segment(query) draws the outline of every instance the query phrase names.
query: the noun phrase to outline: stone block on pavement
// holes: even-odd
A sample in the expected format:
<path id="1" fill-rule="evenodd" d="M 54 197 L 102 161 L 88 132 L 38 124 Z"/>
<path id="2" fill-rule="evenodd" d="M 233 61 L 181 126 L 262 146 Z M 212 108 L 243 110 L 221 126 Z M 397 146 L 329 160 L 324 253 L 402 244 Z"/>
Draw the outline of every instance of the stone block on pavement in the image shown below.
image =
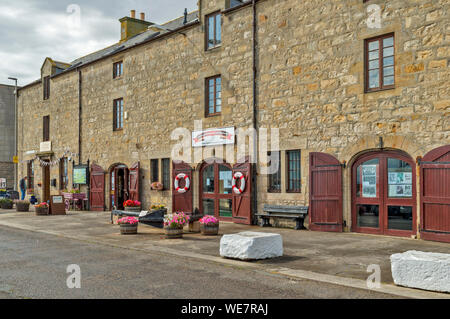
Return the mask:
<path id="1" fill-rule="evenodd" d="M 450 292 L 450 254 L 434 253 L 415 251 L 408 251 L 404 253 L 391 255 L 391 266 L 393 279 L 396 285 L 439 292 Z"/>
<path id="2" fill-rule="evenodd" d="M 253 232 L 243 232 L 238 234 L 224 235 L 222 238 L 220 244 L 220 255 L 224 257 L 243 260 L 256 260 L 274 258 L 283 256 L 283 242 L 280 234 Z"/>

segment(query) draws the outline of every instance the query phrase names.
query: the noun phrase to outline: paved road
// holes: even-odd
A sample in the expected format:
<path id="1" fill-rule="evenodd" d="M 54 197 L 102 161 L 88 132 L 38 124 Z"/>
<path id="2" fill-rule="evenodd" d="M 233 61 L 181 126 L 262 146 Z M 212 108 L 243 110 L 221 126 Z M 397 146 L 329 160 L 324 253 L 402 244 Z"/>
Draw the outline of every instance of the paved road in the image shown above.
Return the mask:
<path id="1" fill-rule="evenodd" d="M 307 298 L 389 298 L 393 297 L 374 292 L 303 280 L 292 280 L 283 276 L 191 259 L 161 254 L 146 254 L 142 252 L 86 243 L 54 236 L 0 227 L 0 299 L 9 298 L 69 298 L 120 298 L 199 299 L 216 299 L 243 298 L 247 299 L 278 298 L 298 299 Z M 78 264 L 81 269 L 81 289 L 68 289 L 66 283 L 68 275 L 66 269 L 69 264 Z"/>

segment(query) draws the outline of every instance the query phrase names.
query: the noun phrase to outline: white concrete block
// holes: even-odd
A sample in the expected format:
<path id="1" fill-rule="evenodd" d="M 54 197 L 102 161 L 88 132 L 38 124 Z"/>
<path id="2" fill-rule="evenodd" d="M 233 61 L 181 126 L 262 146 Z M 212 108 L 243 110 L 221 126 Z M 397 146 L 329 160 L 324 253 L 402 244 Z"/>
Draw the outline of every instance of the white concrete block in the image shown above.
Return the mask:
<path id="1" fill-rule="evenodd" d="M 431 253 L 416 251 L 409 251 L 401 254 L 395 254 L 390 257 L 391 261 L 392 276 L 396 285 L 439 292 L 450 292 L 450 254 Z"/>
<path id="2" fill-rule="evenodd" d="M 283 256 L 283 244 L 281 234 L 253 232 L 243 232 L 238 234 L 224 235 L 221 240 L 220 247 L 220 255 L 223 257 L 245 260 L 256 260 L 274 258 Z"/>

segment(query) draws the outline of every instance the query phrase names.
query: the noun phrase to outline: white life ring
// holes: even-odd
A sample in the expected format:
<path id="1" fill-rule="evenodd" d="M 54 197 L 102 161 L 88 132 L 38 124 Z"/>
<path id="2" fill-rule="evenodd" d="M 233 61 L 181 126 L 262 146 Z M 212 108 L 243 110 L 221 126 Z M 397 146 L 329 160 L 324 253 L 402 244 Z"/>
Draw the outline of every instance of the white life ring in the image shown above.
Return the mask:
<path id="1" fill-rule="evenodd" d="M 190 181 L 189 177 L 185 174 L 183 173 L 181 173 L 177 175 L 174 182 L 175 190 L 179 193 L 185 193 L 189 190 L 190 186 Z M 184 188 L 180 188 L 179 185 L 179 180 L 180 180 L 183 179 L 185 180 L 185 186 Z"/>
<path id="2" fill-rule="evenodd" d="M 245 190 L 246 184 L 244 175 L 240 172 L 236 172 L 233 177 L 232 184 L 232 188 L 236 195 L 237 194 L 242 194 Z M 240 180 L 240 187 L 238 187 L 236 186 L 236 182 L 239 178 Z"/>

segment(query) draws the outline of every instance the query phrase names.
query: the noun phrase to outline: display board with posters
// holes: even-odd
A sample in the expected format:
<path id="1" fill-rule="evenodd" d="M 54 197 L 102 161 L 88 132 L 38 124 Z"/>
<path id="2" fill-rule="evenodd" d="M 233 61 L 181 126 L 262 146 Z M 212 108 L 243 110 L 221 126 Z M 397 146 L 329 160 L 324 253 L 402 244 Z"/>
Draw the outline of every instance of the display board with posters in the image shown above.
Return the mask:
<path id="1" fill-rule="evenodd" d="M 73 170 L 73 184 L 78 185 L 87 185 L 88 183 L 88 167 L 85 165 L 78 165 L 80 166 L 75 166 Z"/>
<path id="2" fill-rule="evenodd" d="M 361 173 L 362 191 L 362 196 L 366 198 L 376 198 L 377 196 L 377 179 L 378 165 L 362 165 Z"/>
<path id="3" fill-rule="evenodd" d="M 388 176 L 389 190 L 389 197 L 412 197 L 412 172 L 389 172 Z"/>

